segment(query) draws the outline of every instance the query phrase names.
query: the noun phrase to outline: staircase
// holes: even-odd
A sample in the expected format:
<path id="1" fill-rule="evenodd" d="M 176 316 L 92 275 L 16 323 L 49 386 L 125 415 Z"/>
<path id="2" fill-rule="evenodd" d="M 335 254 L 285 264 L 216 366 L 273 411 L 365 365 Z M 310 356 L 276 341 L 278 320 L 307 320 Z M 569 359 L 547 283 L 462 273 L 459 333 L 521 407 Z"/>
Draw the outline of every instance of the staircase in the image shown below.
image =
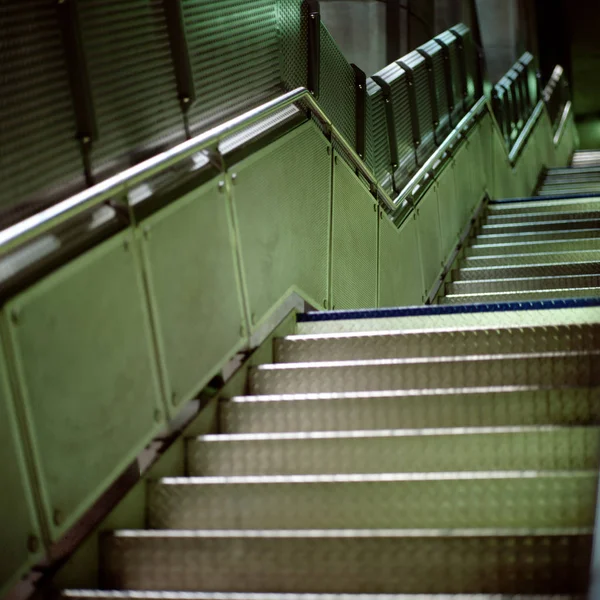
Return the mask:
<path id="1" fill-rule="evenodd" d="M 141 597 L 146 598 L 277 598 L 284 594 L 584 594 L 588 588 L 600 445 L 600 198 L 492 202 L 437 305 L 413 308 L 300 315 L 296 335 L 274 340 L 275 362 L 250 369 L 247 396 L 221 401 L 219 434 L 187 440 L 188 477 L 163 479 L 149 483 L 147 529 L 106 532 L 100 548 L 103 591 L 69 590 L 65 598 Z M 582 169 L 575 168 L 563 180 L 578 182 Z"/>
<path id="2" fill-rule="evenodd" d="M 541 179 L 537 194 L 543 196 L 572 195 L 576 194 L 581 195 L 589 194 L 596 195 L 600 193 L 600 151 L 576 151 L 573 156 L 571 167 L 561 168 L 555 168 L 547 170 Z"/>

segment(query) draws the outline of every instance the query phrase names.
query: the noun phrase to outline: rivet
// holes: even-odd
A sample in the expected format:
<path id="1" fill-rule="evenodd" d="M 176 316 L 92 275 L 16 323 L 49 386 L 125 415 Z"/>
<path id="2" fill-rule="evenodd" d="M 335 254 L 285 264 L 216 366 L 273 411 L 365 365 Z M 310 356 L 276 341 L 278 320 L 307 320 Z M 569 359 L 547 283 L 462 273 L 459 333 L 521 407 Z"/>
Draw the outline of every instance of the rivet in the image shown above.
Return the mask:
<path id="1" fill-rule="evenodd" d="M 89 136 L 85 136 L 82 138 L 82 142 L 85 144 L 89 144 L 91 141 L 91 140 Z"/>
<path id="2" fill-rule="evenodd" d="M 326 151 L 327 149 L 327 154 L 330 155 L 331 153 L 331 147 L 329 146 L 327 146 Z"/>
<path id="3" fill-rule="evenodd" d="M 374 208 L 374 212 L 377 212 L 377 205 L 374 204 L 373 207 Z"/>
<path id="4" fill-rule="evenodd" d="M 231 178 L 233 186 L 234 185 L 236 184 L 237 179 L 237 175 L 236 173 L 232 173 Z"/>
<path id="5" fill-rule="evenodd" d="M 338 162 L 338 158 L 336 155 L 334 158 L 334 162 L 337 166 Z"/>
<path id="6" fill-rule="evenodd" d="M 387 98 L 385 101 L 386 104 L 389 104 L 390 102 L 389 98 L 388 100 Z"/>
<path id="7" fill-rule="evenodd" d="M 363 89 L 363 85 L 361 83 L 360 85 L 359 83 L 358 87 L 361 91 Z"/>
<path id="8" fill-rule="evenodd" d="M 33 535 L 28 536 L 27 544 L 27 548 L 30 553 L 36 553 L 38 550 L 40 545 L 39 538 Z"/>
<path id="9" fill-rule="evenodd" d="M 62 524 L 63 520 L 63 515 L 61 511 L 59 510 L 55 510 L 53 514 L 53 521 L 56 526 L 60 526 Z"/>
<path id="10" fill-rule="evenodd" d="M 327 299 L 324 299 L 323 302 L 323 306 L 326 310 L 327 309 L 327 305 L 328 305 Z"/>
<path id="11" fill-rule="evenodd" d="M 218 186 L 218 188 L 219 192 L 223 193 L 225 190 L 225 182 L 223 181 L 219 181 Z"/>
<path id="12" fill-rule="evenodd" d="M 190 102 L 190 101 L 189 97 L 183 97 L 182 100 L 183 103 L 186 104 Z"/>

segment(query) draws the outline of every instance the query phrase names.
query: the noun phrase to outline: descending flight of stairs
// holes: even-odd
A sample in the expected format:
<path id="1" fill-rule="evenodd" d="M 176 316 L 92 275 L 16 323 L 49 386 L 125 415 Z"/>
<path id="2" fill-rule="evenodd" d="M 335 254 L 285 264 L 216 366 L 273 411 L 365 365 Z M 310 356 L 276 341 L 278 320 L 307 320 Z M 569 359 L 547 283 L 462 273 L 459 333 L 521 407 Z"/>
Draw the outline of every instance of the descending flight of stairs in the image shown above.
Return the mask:
<path id="1" fill-rule="evenodd" d="M 247 395 L 220 402 L 220 433 L 188 440 L 188 477 L 163 479 L 149 483 L 147 529 L 106 532 L 100 546 L 103 591 L 67 590 L 69 598 L 143 597 L 148 599 L 277 598 L 284 594 L 585 594 L 588 587 L 600 444 L 600 198 L 493 202 L 438 304 L 426 307 L 300 315 L 296 335 L 274 341 L 275 362 L 251 369 Z"/>
<path id="2" fill-rule="evenodd" d="M 541 196 L 551 196 L 571 194 L 600 194 L 600 151 L 579 151 L 574 154 L 571 167 L 563 168 L 555 168 L 547 170 L 541 179 L 537 194 Z"/>

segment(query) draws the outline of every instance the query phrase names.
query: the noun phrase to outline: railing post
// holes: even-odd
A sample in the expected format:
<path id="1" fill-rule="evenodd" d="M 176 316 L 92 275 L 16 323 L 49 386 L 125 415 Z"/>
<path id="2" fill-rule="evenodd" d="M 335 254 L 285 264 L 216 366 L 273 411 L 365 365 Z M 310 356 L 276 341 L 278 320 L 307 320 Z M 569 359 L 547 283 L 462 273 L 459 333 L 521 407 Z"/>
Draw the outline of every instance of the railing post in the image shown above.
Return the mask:
<path id="1" fill-rule="evenodd" d="M 364 159 L 365 155 L 366 125 L 365 117 L 366 113 L 366 98 L 367 94 L 366 85 L 366 74 L 357 65 L 351 64 L 355 77 L 355 100 L 356 104 L 355 111 L 355 120 L 356 138 L 355 143 L 356 151 L 360 158 Z"/>
<path id="2" fill-rule="evenodd" d="M 79 21 L 77 0 L 63 0 L 57 3 L 58 19 L 61 31 L 63 45 L 76 124 L 76 136 L 79 141 L 82 156 L 85 180 L 88 186 L 94 185 L 94 180 L 92 170 L 91 157 L 92 143 L 98 139 L 98 133 L 93 102 L 93 98 Z"/>
<path id="3" fill-rule="evenodd" d="M 307 88 L 315 98 L 318 98 L 320 89 L 320 29 L 321 23 L 320 6 L 318 0 L 305 0 L 308 11 L 308 75 Z"/>
<path id="4" fill-rule="evenodd" d="M 179 100 L 184 122 L 187 140 L 191 137 L 188 118 L 188 112 L 196 98 L 195 87 L 186 36 L 181 0 L 163 0 L 172 60 L 176 81 Z"/>

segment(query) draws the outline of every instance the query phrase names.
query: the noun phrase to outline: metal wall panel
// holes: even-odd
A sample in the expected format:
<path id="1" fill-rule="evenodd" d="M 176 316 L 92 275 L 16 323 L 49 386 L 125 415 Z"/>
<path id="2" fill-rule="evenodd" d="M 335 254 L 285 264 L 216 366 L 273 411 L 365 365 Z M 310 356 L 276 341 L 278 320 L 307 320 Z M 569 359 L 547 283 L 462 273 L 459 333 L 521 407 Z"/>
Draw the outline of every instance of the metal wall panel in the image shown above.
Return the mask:
<path id="1" fill-rule="evenodd" d="M 328 278 L 331 193 L 331 157 L 328 143 L 318 128 L 311 122 L 299 127 L 262 151 L 241 162 L 236 169 L 236 185 L 234 189 L 234 204 L 238 225 L 243 271 L 253 325 L 257 324 L 275 305 L 291 291 L 297 291 L 315 306 L 323 307 L 328 297 Z"/>
<path id="2" fill-rule="evenodd" d="M 377 307 L 377 254 L 379 213 L 376 201 L 344 161 L 339 158 L 334 166 L 333 193 L 332 241 L 332 288 L 331 293 L 333 306 L 337 309 Z"/>
<path id="3" fill-rule="evenodd" d="M 456 169 L 454 159 L 443 171 L 436 184 L 438 197 L 439 216 L 439 220 L 441 243 L 441 253 L 446 258 L 457 244 L 460 230 L 463 225 L 461 212 L 459 208 L 459 198 L 457 194 L 455 185 Z"/>
<path id="4" fill-rule="evenodd" d="M 183 141 L 185 137 L 173 67 L 162 0 L 79 0 L 80 27 L 85 49 L 98 129 L 98 141 L 91 146 L 94 171 L 127 167 L 167 146 Z"/>
<path id="5" fill-rule="evenodd" d="M 140 237 L 149 280 L 150 294 L 153 305 L 163 361 L 166 392 L 173 410 L 195 396 L 242 344 L 244 337 L 242 304 L 231 228 L 229 204 L 224 188 L 218 189 L 219 179 L 213 179 L 147 219 L 141 226 Z"/>
<path id="6" fill-rule="evenodd" d="M 0 344 L 0 475 L 4 491 L 0 496 L 0 538 L 2 542 L 0 549 L 0 596 L 3 597 L 9 586 L 16 582 L 16 578 L 43 555 L 42 537 L 35 510 L 33 491 L 27 471 L 26 462 L 9 382 L 4 349 Z"/>
<path id="7" fill-rule="evenodd" d="M 379 261 L 379 305 L 383 307 L 419 305 L 424 301 L 424 287 L 420 261 L 418 235 L 416 221 L 412 218 L 407 219 L 399 229 L 388 219 L 384 216 L 380 226 Z"/>
<path id="8" fill-rule="evenodd" d="M 2 62 L 0 84 L 0 208 L 14 205 L 42 192 L 48 193 L 50 184 L 60 191 L 71 181 L 77 186 L 83 186 L 82 163 L 75 135 L 75 121 L 68 84 L 68 79 L 55 4 L 44 0 L 30 0 L 26 2 L 1 2 L 0 7 L 0 54 Z"/>
<path id="9" fill-rule="evenodd" d="M 255 0 L 241 4 L 238 0 L 182 0 L 186 33 L 193 75 L 196 83 L 197 99 L 189 113 L 193 133 L 253 105 L 257 105 L 278 94 L 281 89 L 280 80 L 281 68 L 277 18 L 277 0 Z"/>
<path id="10" fill-rule="evenodd" d="M 53 540 L 57 540 L 135 458 L 164 422 L 164 413 L 139 264 L 131 232 L 124 232 L 81 256 L 16 297 L 7 304 L 10 335 L 18 371 L 19 398 L 30 435 L 41 491 L 44 513 Z"/>
<path id="11" fill-rule="evenodd" d="M 415 216 L 418 231 L 419 253 L 424 287 L 423 294 L 427 296 L 438 279 L 446 258 L 442 250 L 442 242 L 437 190 L 432 186 L 418 204 Z"/>
<path id="12" fill-rule="evenodd" d="M 320 91 L 318 99 L 319 104 L 335 126 L 350 144 L 354 147 L 356 136 L 356 124 L 355 120 L 356 106 L 355 78 L 354 71 L 325 27 L 321 25 L 321 34 L 320 47 L 321 51 L 320 64 Z"/>

